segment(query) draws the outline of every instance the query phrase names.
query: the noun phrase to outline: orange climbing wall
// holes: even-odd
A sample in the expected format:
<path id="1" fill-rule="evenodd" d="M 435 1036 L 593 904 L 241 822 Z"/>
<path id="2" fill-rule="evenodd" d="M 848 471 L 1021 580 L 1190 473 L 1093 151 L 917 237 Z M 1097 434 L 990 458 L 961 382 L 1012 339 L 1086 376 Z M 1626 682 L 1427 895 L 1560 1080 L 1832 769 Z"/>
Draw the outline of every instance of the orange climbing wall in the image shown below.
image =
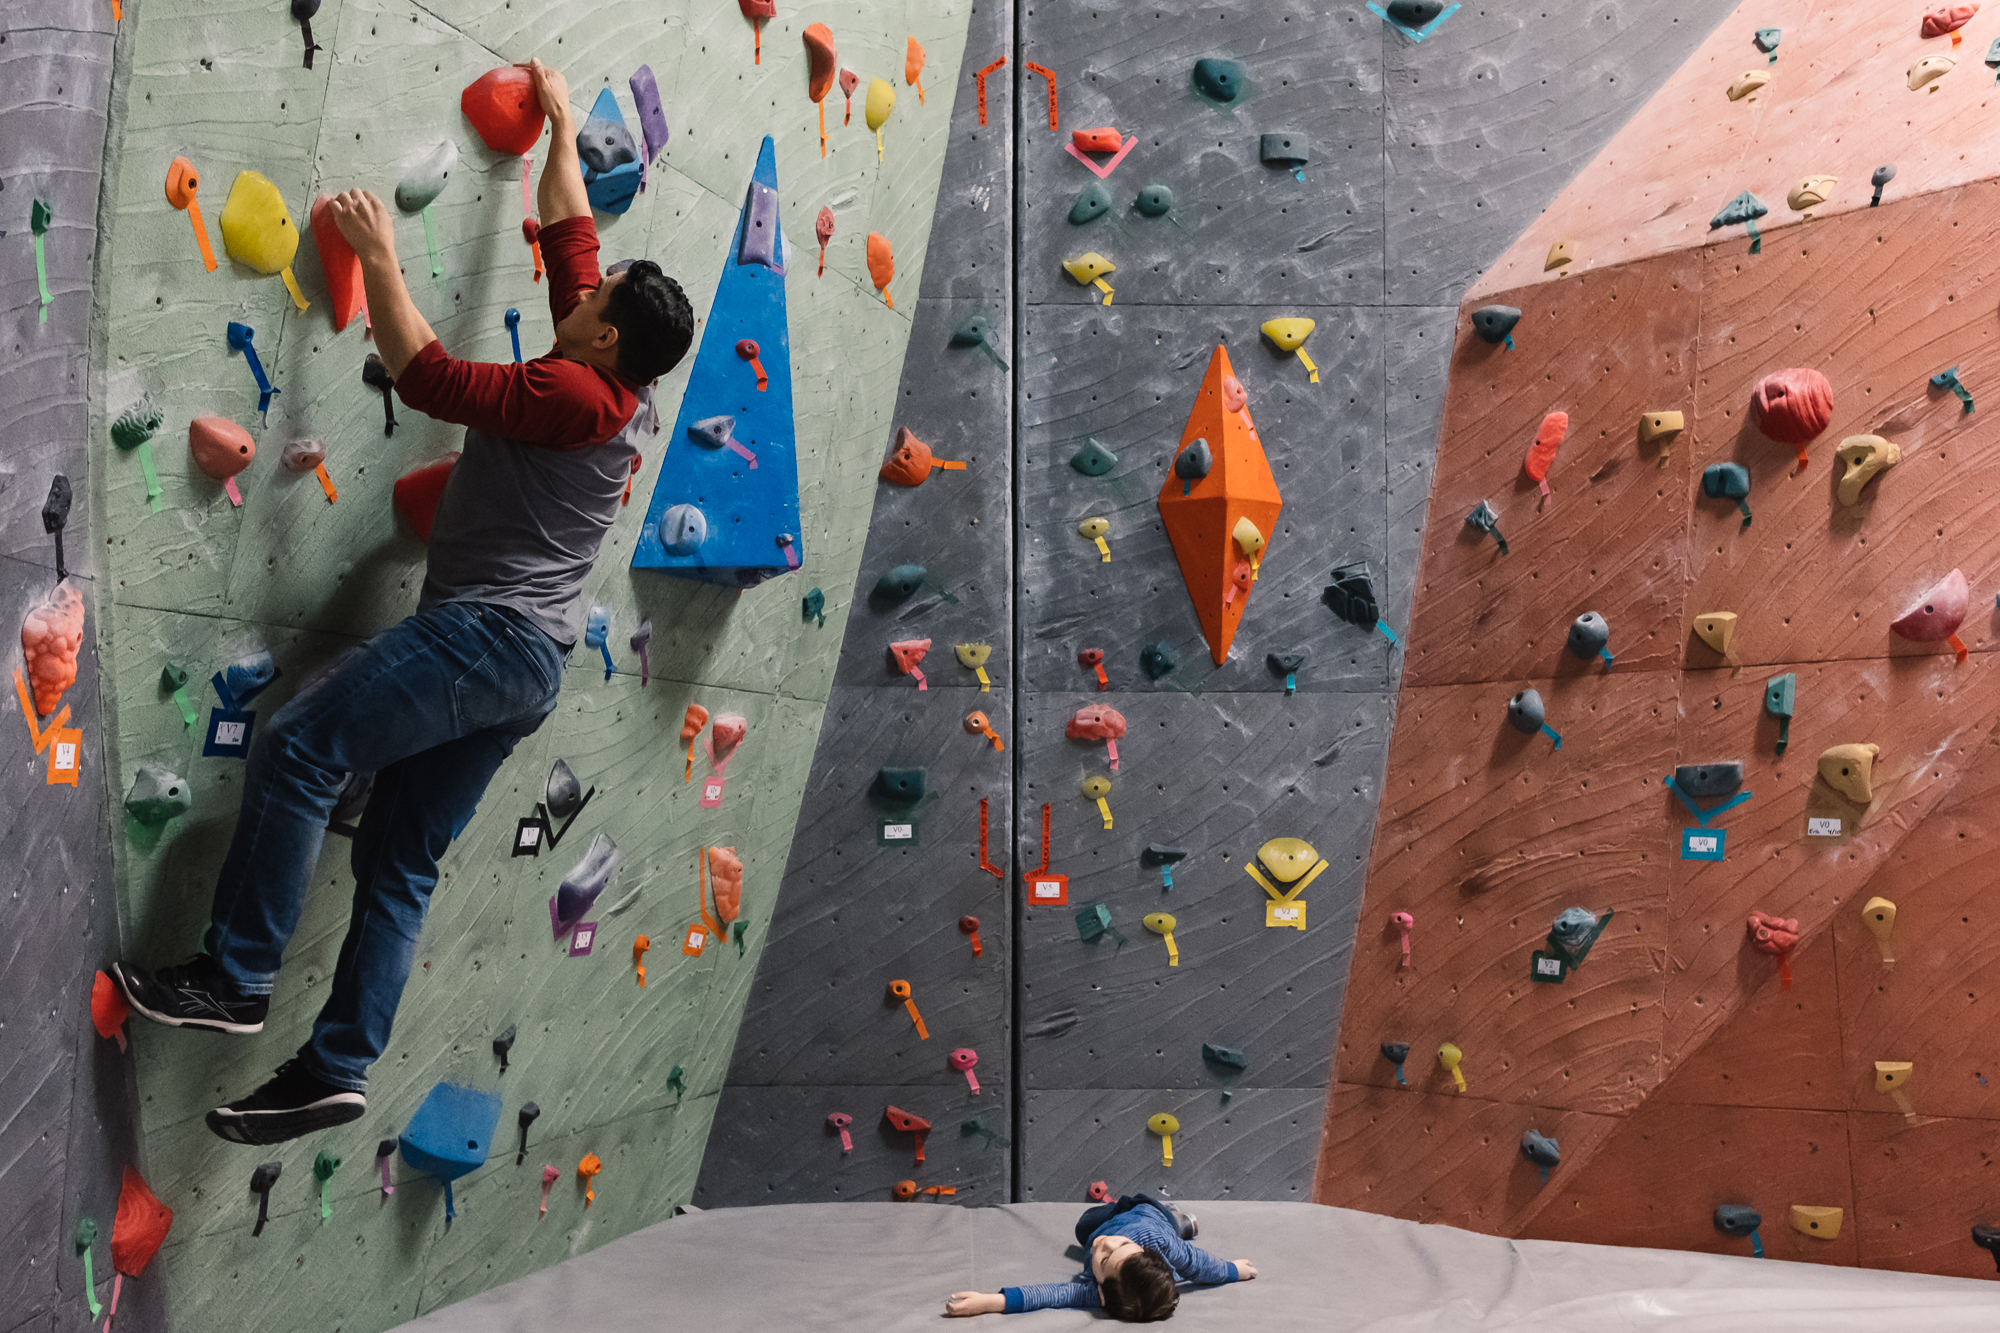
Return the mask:
<path id="1" fill-rule="evenodd" d="M 1507 1235 L 1749 1253 L 1710 1223 L 1718 1202 L 1758 1207 L 1771 1256 L 1972 1276 L 1995 1273 L 1968 1229 L 2000 1218 L 1990 1185 L 2000 1086 L 1987 1009 L 2000 1005 L 2000 920 L 1985 910 L 2000 837 L 2000 611 L 2000 419 L 1927 384 L 1948 365 L 2000 407 L 2000 183 L 1978 179 L 1978 109 L 2000 99 L 1979 57 L 2000 31 L 2000 14 L 1974 21 L 1938 94 L 1909 92 L 1903 71 L 1950 42 L 1918 38 L 1919 11 L 1794 4 L 1740 11 L 1467 297 L 1461 315 L 1396 723 L 1316 1178 L 1319 1201 Z M 1833 382 L 1835 413 L 1804 472 L 1747 417 L 1755 380 L 1784 366 L 1815 366 Z M 1721 863 L 1679 859 L 1686 813 L 1660 781 L 1676 764 L 1742 759 L 1752 801 L 1718 818 L 1728 851 Z M 1893 637 L 1888 624 L 1954 566 L 1973 586 L 1968 660 Z M 1529 980 L 1530 954 L 1568 906 L 1617 913 L 1584 967 L 1558 987 Z M 1848 740 L 1880 743 L 1875 802 L 1862 814 L 1813 781 L 1818 754 Z M 1904 455 L 1851 509 L 1836 502 L 1837 444 L 1863 432 L 1890 438 Z M 1752 908 L 1802 920 L 1791 991 L 1743 935 Z M 1571 413 L 1545 507 L 1520 467 L 1542 415 Z M 1785 26 L 1773 80 L 1754 107 L 1723 97 L 1730 79 L 1763 63 L 1750 31 Z M 1754 524 L 1699 490 L 1701 468 L 1725 460 L 1749 467 Z M 1705 220 L 1746 187 L 1771 207 L 1758 256 L 1739 226 L 1710 234 Z M 1505 727 L 1506 699 L 1526 685 L 1540 690 L 1564 748 Z M 1586 609 L 1608 617 L 1615 668 L 1566 653 L 1568 623 Z M 1766 679 L 1797 672 L 1797 713 L 1783 758 L 1761 700 Z M 1784 205 L 1790 183 L 1825 171 L 1843 176 L 1833 206 L 1806 222 Z M 1871 1088 L 1874 1060 L 1913 1060 L 1913 1124 Z M 1522 309 L 1511 352 L 1478 340 L 1466 316 L 1490 302 Z M 1877 893 L 1898 904 L 1894 967 L 1886 967 L 1858 909 Z M 1785 1223 L 1791 1203 L 1847 1209 L 1838 1241 L 1808 1240 Z M 1666 457 L 1636 441 L 1639 415 L 1681 409 L 1688 423 Z M 1741 615 L 1731 664 L 1691 634 L 1698 611 Z M 1516 1145 L 1530 1126 L 1559 1139 L 1564 1159 L 1545 1186 Z M 1462 522 L 1483 498 L 1497 509 L 1511 556 Z M 1444 1040 L 1464 1048 L 1464 1094 L 1434 1059 Z M 1881 208 L 1867 208 L 1870 169 L 1900 163 Z M 1401 968 L 1395 911 L 1415 913 L 1413 967 Z M 1405 1089 L 1377 1048 L 1385 1040 L 1411 1043 Z M 1580 254 L 1567 277 L 1540 271 L 1558 238 Z M 1808 837 L 1815 815 L 1843 816 L 1842 837 Z"/>

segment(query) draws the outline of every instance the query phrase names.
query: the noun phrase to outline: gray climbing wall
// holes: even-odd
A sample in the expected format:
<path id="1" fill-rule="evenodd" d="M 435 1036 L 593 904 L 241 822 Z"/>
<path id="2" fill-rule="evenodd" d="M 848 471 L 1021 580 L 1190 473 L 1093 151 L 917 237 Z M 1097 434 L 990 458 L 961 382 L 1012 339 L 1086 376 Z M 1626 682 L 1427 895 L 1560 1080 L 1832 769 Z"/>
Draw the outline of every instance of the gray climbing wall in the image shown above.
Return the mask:
<path id="1" fill-rule="evenodd" d="M 115 903 L 110 890 L 94 634 L 86 628 L 76 682 L 64 696 L 74 726 L 85 733 L 80 784 L 49 786 L 46 757 L 34 754 L 9 680 L 0 786 L 0 859 L 11 881 L 0 910 L 0 1209 L 0 1329 L 76 1327 L 90 1316 L 73 1239 L 80 1217 L 93 1217 L 103 1232 L 93 1255 L 100 1300 L 110 1299 L 109 1240 L 121 1168 L 137 1160 L 130 1062 L 94 1034 L 88 1019 L 91 973 L 116 955 Z M 91 344 L 93 254 L 107 109 L 114 93 L 110 5 L 84 0 L 31 5 L 9 0 L 0 9 L 0 325 L 0 572 L 0 621 L 13 629 L 55 583 L 55 550 L 38 517 L 54 474 L 67 474 L 77 493 L 65 542 L 71 576 L 80 584 L 94 625 L 99 570 L 86 484 L 87 393 L 96 349 Z M 125 1284 L 118 1327 L 136 1332 L 166 1328 L 164 1289 L 154 1269 L 147 1280 Z M 51 305 L 42 324 L 28 216 L 36 198 L 54 210 L 46 246 Z M 10 649 L 9 674 L 21 657 Z"/>
<path id="2" fill-rule="evenodd" d="M 881 1197 L 896 1179 L 1007 1189 L 1018 1199 L 1081 1199 L 1092 1180 L 1195 1197 L 1307 1198 L 1344 983 L 1359 900 L 1402 661 L 1384 640 L 1336 621 L 1318 599 L 1334 565 L 1366 559 L 1391 626 L 1407 624 L 1457 302 L 1464 290 L 1729 11 L 1723 2 L 1555 3 L 1526 12 L 1465 6 L 1420 45 L 1390 31 L 1361 3 L 1308 9 L 1174 3 L 1115 10 L 981 5 L 969 37 L 924 291 L 953 309 L 921 311 L 903 374 L 904 421 L 947 457 L 977 457 L 974 472 L 879 497 L 847 640 L 777 910 L 696 1193 L 705 1204 Z M 1227 663 L 1212 666 L 1154 502 L 1215 346 L 1227 347 L 1287 507 Z M 1013 723 L 1003 766 L 959 730 L 966 703 L 917 694 L 885 665 L 888 639 L 933 636 L 934 679 L 964 684 L 948 645 L 974 635 L 995 643 L 995 694 L 978 706 Z M 1307 931 L 1269 930 L 1245 862 L 1270 837 L 1304 837 L 1330 864 L 1309 890 Z M 883 762 L 929 764 L 937 796 L 921 852 L 879 852 L 863 788 Z M 975 299 L 1004 294 L 1009 247 L 1019 292 L 1012 375 L 944 340 Z M 1062 148 L 1073 129 L 1109 125 L 1140 141 L 1107 180 L 1112 212 L 1080 227 L 1066 217 L 1091 176 Z M 1052 868 L 1070 875 L 1070 907 L 1022 910 L 1016 873 L 1039 863 L 1042 803 L 1052 805 Z M 1116 775 L 1098 746 L 1063 738 L 1072 712 L 1105 701 L 1129 721 Z M 926 563 L 936 585 L 893 614 L 866 613 L 873 580 L 903 560 Z M 1203 55 L 1240 61 L 1246 85 L 1232 107 L 1197 98 L 1188 72 Z M 1307 316 L 1320 383 L 1258 335 L 1264 320 Z M 879 1121 L 884 1101 L 933 1119 L 927 1175 Z M 1303 181 L 1258 159 L 1260 133 L 1302 131 L 1311 147 Z M 1013 1098 L 1011 1164 L 956 1126 L 980 1102 L 985 1124 Z M 1089 250 L 1117 264 L 1108 310 L 1060 267 Z M 922 1043 L 882 988 L 896 976 L 933 995 Z M 999 881 L 976 870 L 976 795 L 990 795 Z M 1149 841 L 1188 848 L 1171 894 L 1137 857 Z M 972 1099 L 942 1057 L 960 1043 L 980 1049 L 984 1096 Z M 1125 940 L 1080 941 L 1073 912 L 1101 901 Z M 1091 480 L 1067 460 L 1091 436 L 1120 456 L 1112 474 Z M 1267 651 L 1310 652 L 1291 699 L 1264 664 Z M 1177 916 L 1178 969 L 1139 918 L 1160 909 Z M 972 72 L 1005 53 L 1009 64 L 989 78 L 989 126 L 977 129 Z M 975 965 L 952 923 L 965 910 L 981 914 L 988 955 Z M 1140 671 L 1139 651 L 1164 639 L 1181 665 L 1157 683 Z M 1170 1170 L 1144 1122 L 1160 1110 L 1181 1120 Z M 1078 786 L 1090 772 L 1113 778 L 1111 831 Z M 1129 208 L 1141 186 L 1172 188 L 1174 212 L 1152 220 Z M 856 1151 L 846 1158 L 822 1124 L 833 1109 L 856 1117 Z M 1203 1064 L 1204 1040 L 1246 1052 L 1240 1077 Z M 1045 88 L 1029 59 L 1057 72 L 1061 133 L 1049 132 Z M 1075 528 L 1090 515 L 1110 519 L 1111 564 Z M 1076 652 L 1102 647 L 1113 686 L 1101 695 Z M 1012 654 L 1003 650 L 1009 577 L 1019 613 Z M 1000 833 L 1012 765 L 1012 856 Z"/>

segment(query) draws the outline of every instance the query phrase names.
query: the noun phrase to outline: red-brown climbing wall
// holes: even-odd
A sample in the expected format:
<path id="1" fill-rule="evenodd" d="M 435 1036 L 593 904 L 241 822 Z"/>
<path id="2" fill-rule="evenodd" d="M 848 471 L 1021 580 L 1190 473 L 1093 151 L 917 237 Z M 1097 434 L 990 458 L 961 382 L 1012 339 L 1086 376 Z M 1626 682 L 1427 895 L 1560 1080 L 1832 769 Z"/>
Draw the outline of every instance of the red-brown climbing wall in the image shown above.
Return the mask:
<path id="1" fill-rule="evenodd" d="M 1715 242 L 1472 296 L 1462 312 L 1394 737 L 1345 1008 L 1316 1186 L 1319 1201 L 1508 1235 L 1749 1253 L 1710 1222 L 1718 1202 L 1758 1207 L 1771 1256 L 1988 1277 L 1995 1262 L 1968 1239 L 1973 1222 L 2000 1222 L 1993 1156 L 2000 1151 L 2000 919 L 1989 894 L 2000 826 L 2000 612 L 2000 413 L 1969 414 L 1928 376 L 1950 366 L 2000 408 L 2000 183 L 1976 182 L 1798 223 L 1775 206 L 1758 256 L 1737 227 Z M 1835 411 L 1804 472 L 1747 415 L 1756 379 L 1789 365 L 1819 368 L 1833 384 Z M 1722 862 L 1681 860 L 1681 829 L 1694 823 L 1660 780 L 1678 764 L 1741 759 L 1752 800 L 1713 821 L 1728 837 Z M 1954 566 L 1971 582 L 1970 659 L 1893 637 L 1888 625 Z M 1616 913 L 1586 964 L 1560 986 L 1530 981 L 1530 955 L 1568 906 Z M 1828 745 L 1877 742 L 1875 798 L 1864 814 L 1815 781 L 1815 760 Z M 1849 509 L 1835 499 L 1839 441 L 1866 432 L 1898 443 L 1903 457 Z M 1747 947 L 1743 921 L 1752 908 L 1801 919 L 1792 990 L 1780 990 L 1774 959 Z M 1545 412 L 1571 414 L 1545 507 L 1520 465 Z M 1702 467 L 1729 460 L 1750 469 L 1753 524 L 1699 487 Z M 1567 653 L 1566 629 L 1586 609 L 1609 619 L 1614 668 Z M 1799 678 L 1787 754 L 1762 706 L 1764 681 L 1788 670 Z M 1507 698 L 1531 685 L 1564 747 L 1505 726 Z M 1479 340 L 1466 317 L 1495 301 L 1522 309 L 1512 352 Z M 1912 1060 L 1913 1124 L 1872 1087 L 1875 1060 Z M 1786 1225 L 1792 1203 L 1845 1208 L 1838 1240 L 1807 1239 Z M 1874 894 L 1896 902 L 1895 965 L 1887 968 L 1859 909 Z M 1688 425 L 1665 456 L 1636 440 L 1646 410 L 1683 410 Z M 1731 664 L 1691 633 L 1697 612 L 1739 613 Z M 1531 1126 L 1561 1141 L 1563 1159 L 1545 1186 L 1517 1147 Z M 1511 555 L 1463 523 L 1481 499 L 1493 503 Z M 1404 969 L 1391 913 L 1414 913 L 1413 966 Z M 1464 1049 L 1462 1094 L 1435 1056 L 1445 1040 Z M 1409 1042 L 1406 1089 L 1378 1046 Z M 1842 817 L 1842 837 L 1808 837 L 1809 816 Z M 1718 178 L 1711 212 L 1738 188 Z"/>

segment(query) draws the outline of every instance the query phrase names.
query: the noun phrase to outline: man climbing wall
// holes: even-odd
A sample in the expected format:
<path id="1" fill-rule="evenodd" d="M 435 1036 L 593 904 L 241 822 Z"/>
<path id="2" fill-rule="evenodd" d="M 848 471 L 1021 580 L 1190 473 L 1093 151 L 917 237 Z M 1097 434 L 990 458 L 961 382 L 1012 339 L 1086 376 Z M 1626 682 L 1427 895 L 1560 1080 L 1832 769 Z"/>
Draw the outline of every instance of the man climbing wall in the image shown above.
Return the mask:
<path id="1" fill-rule="evenodd" d="M 296 926 L 327 822 L 345 774 L 377 775 L 353 848 L 355 906 L 328 997 L 306 1045 L 256 1092 L 207 1113 L 208 1127 L 229 1141 L 270 1145 L 361 1117 L 368 1069 L 385 1050 L 441 858 L 509 753 L 553 711 L 575 629 L 579 593 L 623 496 L 641 432 L 656 430 L 650 384 L 680 361 L 692 341 L 693 313 L 679 286 L 648 260 L 600 278 L 597 235 L 580 168 L 567 82 L 559 72 L 528 62 L 552 136 L 538 194 L 556 345 L 526 364 L 473 364 L 448 357 L 405 289 L 395 251 L 392 214 L 373 193 L 351 189 L 333 201 L 334 220 L 361 262 L 379 355 L 407 406 L 467 428 L 463 452 L 446 485 L 431 529 L 426 580 L 417 612 L 346 657 L 279 711 L 252 749 L 237 826 L 218 881 L 203 953 L 157 972 L 122 962 L 113 971 L 135 1011 L 164 1024 L 242 1035 L 261 1031 L 284 950 Z"/>

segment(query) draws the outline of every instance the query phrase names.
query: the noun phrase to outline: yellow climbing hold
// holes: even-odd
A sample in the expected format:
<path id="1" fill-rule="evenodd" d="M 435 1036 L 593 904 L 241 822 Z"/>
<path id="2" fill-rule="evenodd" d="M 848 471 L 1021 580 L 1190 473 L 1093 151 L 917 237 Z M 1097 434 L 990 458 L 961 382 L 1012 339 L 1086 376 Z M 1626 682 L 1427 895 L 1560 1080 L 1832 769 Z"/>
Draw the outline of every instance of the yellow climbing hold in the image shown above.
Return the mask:
<path id="1" fill-rule="evenodd" d="M 1106 540 L 1110 526 L 1107 519 L 1100 517 L 1093 517 L 1083 520 L 1078 526 L 1079 535 L 1094 542 L 1101 555 L 1102 562 L 1109 562 L 1112 557 Z"/>
<path id="2" fill-rule="evenodd" d="M 233 259 L 264 275 L 280 274 L 296 306 L 302 311 L 308 308 L 290 267 L 300 239 L 277 186 L 255 171 L 244 170 L 237 176 L 219 217 L 226 252 Z"/>
<path id="3" fill-rule="evenodd" d="M 1872 763 L 1880 753 L 1880 746 L 1873 743 L 1849 743 L 1833 746 L 1824 751 L 1818 760 L 1817 769 L 1819 777 L 1834 789 L 1855 803 L 1864 806 L 1872 803 Z"/>
<path id="4" fill-rule="evenodd" d="M 1104 280 L 1104 275 L 1116 271 L 1116 266 L 1107 258 L 1096 252 L 1088 252 L 1081 256 L 1064 262 L 1063 267 L 1080 285 L 1095 285 L 1103 294 L 1103 304 L 1108 306 L 1113 300 L 1113 290 Z"/>
<path id="5" fill-rule="evenodd" d="M 878 150 L 878 162 L 882 156 L 882 127 L 889 117 L 895 104 L 896 96 L 893 85 L 880 77 L 872 78 L 865 98 L 864 117 L 868 128 L 876 134 Z"/>
<path id="6" fill-rule="evenodd" d="M 1266 545 L 1265 537 L 1252 520 L 1246 516 L 1239 518 L 1232 532 L 1232 538 L 1244 556 L 1251 560 L 1253 581 L 1257 575 L 1261 562 L 1261 555 Z"/>
<path id="7" fill-rule="evenodd" d="M 1697 614 L 1694 625 L 1695 633 L 1717 653 L 1727 655 L 1737 627 L 1738 616 L 1734 612 L 1719 611 Z"/>
<path id="8" fill-rule="evenodd" d="M 1841 504 L 1851 506 L 1859 503 L 1862 490 L 1873 477 L 1900 462 L 1900 449 L 1896 444 L 1875 435 L 1860 435 L 1845 439 L 1836 454 L 1845 470 L 1838 485 L 1837 495 Z"/>
<path id="9" fill-rule="evenodd" d="M 1310 382 L 1318 383 L 1320 378 L 1311 357 L 1303 350 L 1303 345 L 1317 325 L 1313 319 L 1298 317 L 1287 317 L 1267 321 L 1261 327 L 1262 334 L 1282 350 L 1296 353 L 1299 359 L 1308 371 Z"/>
<path id="10" fill-rule="evenodd" d="M 1638 439 L 1641 445 L 1659 445 L 1659 467 L 1665 467 L 1669 462 L 1674 441 L 1684 428 L 1684 414 L 1679 411 L 1655 411 L 1642 414 L 1638 424 Z"/>

